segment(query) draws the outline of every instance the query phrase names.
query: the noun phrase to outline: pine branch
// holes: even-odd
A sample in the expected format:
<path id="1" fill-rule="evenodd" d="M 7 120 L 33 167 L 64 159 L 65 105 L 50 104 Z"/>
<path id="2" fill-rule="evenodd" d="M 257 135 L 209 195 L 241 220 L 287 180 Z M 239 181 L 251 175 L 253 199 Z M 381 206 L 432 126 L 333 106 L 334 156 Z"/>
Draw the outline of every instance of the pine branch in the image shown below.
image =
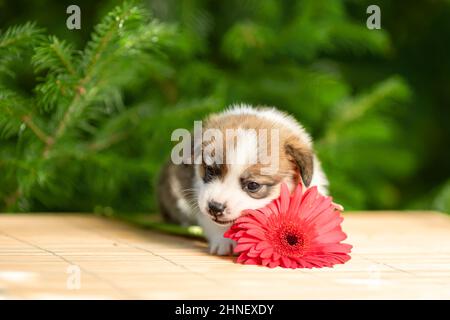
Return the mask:
<path id="1" fill-rule="evenodd" d="M 40 38 L 42 30 L 36 27 L 34 23 L 27 23 L 23 25 L 16 26 L 9 28 L 3 33 L 0 30 L 0 73 L 12 75 L 13 73 L 8 66 L 8 63 L 13 60 L 13 58 L 18 56 L 24 51 L 28 48 L 32 47 L 36 41 Z"/>
<path id="2" fill-rule="evenodd" d="M 43 132 L 41 128 L 34 123 L 31 116 L 29 115 L 25 115 L 21 117 L 21 118 L 25 124 L 29 127 L 38 138 L 47 145 L 53 145 L 53 138 L 48 136 L 47 134 Z"/>
<path id="3" fill-rule="evenodd" d="M 22 123 L 29 127 L 39 140 L 41 140 L 46 146 L 53 144 L 53 139 L 46 134 L 33 120 L 30 110 L 27 106 L 29 102 L 17 95 L 3 88 L 0 94 L 0 126 L 1 132 L 0 137 L 7 138 L 18 133 L 19 130 Z"/>
<path id="4" fill-rule="evenodd" d="M 126 139 L 128 135 L 125 133 L 115 133 L 117 134 L 112 134 L 106 139 L 105 140 L 92 142 L 88 147 L 90 151 L 98 152 L 107 149 L 113 145 Z"/>
<path id="5" fill-rule="evenodd" d="M 66 103 L 74 94 L 73 90 L 74 84 L 76 80 L 75 77 L 69 76 L 66 74 L 54 74 L 50 73 L 49 75 L 48 73 L 44 82 L 38 84 L 35 89 L 36 97 L 36 105 L 40 108 L 45 112 L 48 113 L 61 103 Z"/>
<path id="6" fill-rule="evenodd" d="M 78 62 L 74 60 L 75 52 L 72 45 L 60 40 L 56 36 L 51 36 L 39 42 L 31 61 L 34 67 L 36 73 L 47 71 L 45 82 L 38 84 L 35 90 L 38 94 L 37 105 L 42 106 L 44 111 L 48 111 L 54 108 L 62 98 L 71 96 L 75 93 L 74 84 L 79 76 L 75 63 Z"/>
<path id="7" fill-rule="evenodd" d="M 376 86 L 369 92 L 348 100 L 339 106 L 335 116 L 336 118 L 328 128 L 325 135 L 317 143 L 322 145 L 336 141 L 338 135 L 340 131 L 347 126 L 358 120 L 375 108 L 380 108 L 380 105 L 396 101 L 404 101 L 409 97 L 410 92 L 408 87 L 401 78 L 395 76 L 385 80 Z"/>
<path id="8" fill-rule="evenodd" d="M 22 122 L 22 118 L 28 111 L 28 107 L 26 109 L 27 101 L 19 96 L 8 90 L 4 88 L 0 88 L 0 138 L 8 138 L 15 135 L 19 132 Z"/>
<path id="9" fill-rule="evenodd" d="M 73 64 L 73 58 L 74 52 L 73 47 L 64 41 L 60 41 L 57 37 L 53 36 L 40 43 L 40 45 L 35 49 L 35 53 L 31 59 L 37 73 L 47 69 L 52 72 L 59 73 L 67 72 L 70 75 L 77 76 L 76 68 Z"/>
<path id="10" fill-rule="evenodd" d="M 68 127 L 71 126 L 76 116 L 80 118 L 90 102 L 102 100 L 106 102 L 119 92 L 120 88 L 127 78 L 123 72 L 119 78 L 109 73 L 110 65 L 120 66 L 124 61 L 128 62 L 130 58 L 151 46 L 155 47 L 159 40 L 163 41 L 168 38 L 164 31 L 169 30 L 167 26 L 153 22 L 146 24 L 147 15 L 144 10 L 129 3 L 125 3 L 120 7 L 115 8 L 96 28 L 91 40 L 83 52 L 82 66 L 83 70 L 83 77 L 76 82 L 74 95 L 56 128 L 52 137 L 54 142 L 64 135 Z M 48 144 L 44 151 L 44 156 L 47 157 L 52 148 L 53 144 Z M 162 40 L 156 37 L 162 35 Z M 95 90 L 90 89 L 95 86 Z M 94 110 L 91 114 L 95 114 Z"/>
<path id="11" fill-rule="evenodd" d="M 115 35 L 119 34 L 124 25 L 129 18 L 131 20 L 136 19 L 140 20 L 143 14 L 141 9 L 128 3 L 124 3 L 122 7 L 118 7 L 108 14 L 106 18 L 96 27 L 96 31 L 93 36 L 93 40 L 88 45 L 84 52 L 85 61 L 84 76 L 78 83 L 76 87 L 76 92 L 73 98 L 61 120 L 53 136 L 53 140 L 56 142 L 65 132 L 80 101 L 82 96 L 86 94 L 85 86 L 91 79 L 94 74 L 95 68 L 99 62 L 101 56 L 106 52 L 108 45 L 114 40 Z M 53 145 L 47 145 L 44 151 L 44 156 L 48 156 L 48 155 Z"/>
<path id="12" fill-rule="evenodd" d="M 131 29 L 135 29 L 143 22 L 146 15 L 143 9 L 128 2 L 126 2 L 121 6 L 116 8 L 106 16 L 100 24 L 96 26 L 92 39 L 88 44 L 83 53 L 83 60 L 85 75 L 83 79 L 79 84 L 82 85 L 90 80 L 101 57 L 107 50 L 109 45 L 114 42 L 114 39 L 127 32 L 128 25 L 130 25 Z"/>
<path id="13" fill-rule="evenodd" d="M 8 29 L 3 33 L 0 33 L 0 49 L 6 49 L 10 50 L 15 47 L 19 45 L 23 45 L 28 44 L 35 41 L 37 37 L 41 32 L 42 30 L 36 27 L 35 23 L 29 22 L 23 25 L 15 26 Z"/>
<path id="14" fill-rule="evenodd" d="M 54 135 L 55 140 L 59 138 L 65 131 L 69 121 L 71 117 L 74 112 L 76 107 L 80 100 L 80 96 L 84 93 L 84 88 L 80 87 L 78 91 L 73 99 L 71 104 L 69 106 L 57 128 L 57 129 Z"/>

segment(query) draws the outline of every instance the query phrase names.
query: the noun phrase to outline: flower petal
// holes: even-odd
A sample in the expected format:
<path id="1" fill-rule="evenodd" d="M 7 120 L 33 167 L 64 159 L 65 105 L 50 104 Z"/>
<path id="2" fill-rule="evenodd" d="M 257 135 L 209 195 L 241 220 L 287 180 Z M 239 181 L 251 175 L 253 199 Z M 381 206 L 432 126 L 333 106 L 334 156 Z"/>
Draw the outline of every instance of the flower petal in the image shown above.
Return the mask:
<path id="1" fill-rule="evenodd" d="M 273 249 L 272 248 L 268 248 L 264 250 L 263 250 L 260 255 L 261 258 L 267 258 L 271 257 L 273 253 Z"/>
<path id="2" fill-rule="evenodd" d="M 244 236 L 240 238 L 238 238 L 238 242 L 241 243 L 252 243 L 256 245 L 258 244 L 260 240 L 259 239 L 252 237 Z"/>
<path id="3" fill-rule="evenodd" d="M 260 224 L 259 221 L 255 220 L 254 216 L 253 218 L 253 213 L 251 214 L 242 216 L 237 219 L 239 220 L 238 223 L 239 225 L 244 223 L 248 223 L 255 224 L 255 223 L 259 225 Z"/>
<path id="4" fill-rule="evenodd" d="M 247 256 L 252 258 L 256 258 L 260 256 L 260 252 L 259 250 L 255 250 L 255 248 L 249 248 L 251 249 L 247 252 Z"/>
<path id="5" fill-rule="evenodd" d="M 239 227 L 243 229 L 257 229 L 262 231 L 263 232 L 264 232 L 263 227 L 261 225 L 253 223 L 242 223 L 236 222 L 239 223 Z"/>
<path id="6" fill-rule="evenodd" d="M 339 228 L 323 234 L 319 234 L 315 239 L 316 242 L 328 243 L 332 243 L 333 242 L 337 243 L 347 238 L 347 235 Z"/>
<path id="7" fill-rule="evenodd" d="M 263 259 L 262 258 L 261 263 L 263 266 L 266 266 L 273 260 L 269 259 Z"/>
<path id="8" fill-rule="evenodd" d="M 244 244 L 238 243 L 234 249 L 234 252 L 237 253 L 241 252 L 246 251 L 255 246 L 255 244 L 251 243 L 242 243 Z"/>
<path id="9" fill-rule="evenodd" d="M 268 265 L 268 267 L 273 268 L 274 268 L 280 265 L 279 259 L 278 261 L 271 261 Z"/>
<path id="10" fill-rule="evenodd" d="M 302 186 L 300 183 L 296 188 L 291 198 L 289 210 L 290 215 L 295 214 L 297 214 L 299 211 L 300 206 L 303 198 L 302 195 Z"/>
<path id="11" fill-rule="evenodd" d="M 288 257 L 282 256 L 281 259 L 281 266 L 288 268 L 291 266 L 291 261 Z"/>
<path id="12" fill-rule="evenodd" d="M 238 263 L 243 263 L 246 259 L 247 261 L 248 257 L 245 252 L 243 253 L 241 253 L 238 257 L 236 261 Z"/>
<path id="13" fill-rule="evenodd" d="M 244 264 L 249 265 L 257 265 L 259 264 L 257 259 L 251 258 L 250 258 L 246 260 L 245 259 Z"/>
<path id="14" fill-rule="evenodd" d="M 261 251 L 265 249 L 269 248 L 272 246 L 266 241 L 262 241 L 258 243 L 255 248 L 257 249 L 255 250 L 259 250 Z"/>
<path id="15" fill-rule="evenodd" d="M 254 229 L 248 229 L 246 232 L 246 234 L 250 235 L 257 238 L 261 240 L 266 240 L 266 238 L 265 234 L 261 229 L 257 228 L 252 228 Z"/>
<path id="16" fill-rule="evenodd" d="M 264 225 L 267 223 L 267 216 L 264 214 L 258 211 L 256 211 L 252 213 L 253 218 L 254 218 L 259 224 Z"/>
<path id="17" fill-rule="evenodd" d="M 290 193 L 286 183 L 282 183 L 281 185 L 280 202 L 280 212 L 283 213 L 287 213 L 289 208 L 290 200 Z"/>

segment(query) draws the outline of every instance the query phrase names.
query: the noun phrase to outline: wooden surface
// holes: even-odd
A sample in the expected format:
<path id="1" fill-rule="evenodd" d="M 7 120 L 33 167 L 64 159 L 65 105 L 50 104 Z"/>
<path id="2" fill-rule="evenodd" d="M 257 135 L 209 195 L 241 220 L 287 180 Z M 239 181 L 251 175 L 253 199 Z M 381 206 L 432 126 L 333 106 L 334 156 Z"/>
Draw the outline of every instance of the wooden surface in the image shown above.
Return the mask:
<path id="1" fill-rule="evenodd" d="M 427 212 L 370 212 L 364 213 L 347 213 L 343 228 L 349 235 L 347 242 L 354 245 L 352 258 L 347 264 L 329 268 L 309 270 L 272 269 L 235 264 L 232 257 L 223 258 L 207 255 L 205 243 L 144 230 L 104 218 L 85 215 L 0 215 L 0 299 L 23 298 L 50 299 L 80 298 L 169 299 L 366 299 L 450 299 L 450 217 L 443 214 Z"/>

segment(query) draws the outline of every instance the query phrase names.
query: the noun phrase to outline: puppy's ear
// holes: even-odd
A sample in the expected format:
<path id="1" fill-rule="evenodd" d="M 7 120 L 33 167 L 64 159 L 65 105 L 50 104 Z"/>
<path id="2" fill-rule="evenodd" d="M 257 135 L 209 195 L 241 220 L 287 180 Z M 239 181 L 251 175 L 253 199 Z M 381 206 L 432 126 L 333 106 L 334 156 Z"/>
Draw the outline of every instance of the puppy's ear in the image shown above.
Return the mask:
<path id="1" fill-rule="evenodd" d="M 306 187 L 309 187 L 312 179 L 314 167 L 314 160 L 313 151 L 307 145 L 303 144 L 297 139 L 290 139 L 286 141 L 284 146 L 286 154 L 287 154 L 291 161 L 295 163 L 300 172 L 301 177 L 303 182 Z"/>

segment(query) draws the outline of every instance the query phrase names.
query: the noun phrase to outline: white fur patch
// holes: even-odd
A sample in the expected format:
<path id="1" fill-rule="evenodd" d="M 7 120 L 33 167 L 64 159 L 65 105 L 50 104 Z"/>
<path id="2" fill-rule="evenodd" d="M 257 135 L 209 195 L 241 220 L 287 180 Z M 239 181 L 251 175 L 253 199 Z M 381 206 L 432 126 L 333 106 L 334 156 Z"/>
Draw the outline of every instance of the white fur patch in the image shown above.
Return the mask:
<path id="1" fill-rule="evenodd" d="M 264 107 L 260 109 L 253 108 L 252 106 L 245 104 L 236 104 L 231 106 L 220 114 L 225 115 L 252 115 L 266 119 L 282 125 L 286 127 L 301 138 L 304 143 L 311 147 L 312 145 L 312 140 L 310 136 L 302 126 L 291 116 L 287 114 L 280 111 L 273 107 Z"/>
<path id="2" fill-rule="evenodd" d="M 257 152 L 248 152 L 251 150 L 257 150 L 258 144 L 258 138 L 256 130 L 248 129 L 237 128 L 237 130 L 232 129 L 226 130 L 226 136 L 228 141 L 232 143 L 236 140 L 236 144 L 228 145 L 226 151 L 226 164 L 240 165 L 253 164 L 257 163 Z M 235 140 L 229 137 L 236 137 Z"/>

